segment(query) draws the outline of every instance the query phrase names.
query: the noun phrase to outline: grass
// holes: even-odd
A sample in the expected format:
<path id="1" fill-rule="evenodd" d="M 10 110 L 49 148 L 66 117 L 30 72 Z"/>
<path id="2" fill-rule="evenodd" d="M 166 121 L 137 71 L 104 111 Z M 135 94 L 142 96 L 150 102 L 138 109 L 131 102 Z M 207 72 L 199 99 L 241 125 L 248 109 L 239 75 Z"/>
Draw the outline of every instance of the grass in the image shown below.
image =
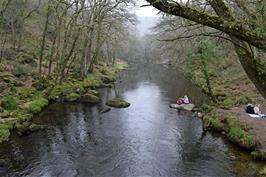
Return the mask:
<path id="1" fill-rule="evenodd" d="M 246 129 L 246 126 L 240 123 L 232 116 L 227 116 L 225 120 L 225 122 L 228 128 L 228 131 L 227 136 L 229 140 L 235 143 L 244 148 L 249 149 L 253 149 L 255 145 L 252 135 L 248 133 L 245 129 Z"/>
<path id="2" fill-rule="evenodd" d="M 219 102 L 218 107 L 225 109 L 230 109 L 230 108 L 239 106 L 249 104 L 247 103 L 252 103 L 252 99 L 249 97 L 245 95 L 240 95 L 236 96 L 232 96 L 226 97 L 224 101 Z"/>
<path id="3" fill-rule="evenodd" d="M 208 115 L 203 118 L 203 125 L 205 129 L 209 128 L 214 130 L 217 131 L 221 131 L 223 128 L 223 124 L 218 116 L 218 114 L 217 113 L 213 113 L 209 115 Z"/>

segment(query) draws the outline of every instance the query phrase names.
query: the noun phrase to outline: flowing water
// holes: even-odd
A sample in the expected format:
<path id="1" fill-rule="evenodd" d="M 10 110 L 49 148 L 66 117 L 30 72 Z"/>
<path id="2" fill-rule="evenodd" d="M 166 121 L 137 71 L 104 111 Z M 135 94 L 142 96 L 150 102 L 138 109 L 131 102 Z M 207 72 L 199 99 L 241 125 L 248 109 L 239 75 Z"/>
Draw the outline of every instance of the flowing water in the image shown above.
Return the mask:
<path id="1" fill-rule="evenodd" d="M 193 117 L 190 113 L 183 112 L 179 113 L 169 108 L 169 104 L 174 102 L 176 98 L 187 94 L 196 104 L 206 100 L 203 94 L 179 73 L 171 71 L 162 66 L 154 65 L 139 68 L 135 70 L 123 72 L 119 80 L 113 89 L 100 89 L 103 103 L 96 106 L 85 104 L 68 104 L 56 103 L 51 105 L 41 114 L 35 118 L 35 123 L 49 125 L 46 130 L 23 137 L 12 136 L 11 141 L 0 145 L 0 175 L 5 176 L 58 177 L 90 176 L 101 177 L 126 177 L 149 176 L 190 177 L 202 176 L 206 177 L 253 176 L 256 170 L 260 167 L 260 163 L 254 163 L 249 155 L 224 140 L 221 136 L 203 132 L 201 120 Z M 131 103 L 131 107 L 124 109 L 113 109 L 104 115 L 99 113 L 107 99 L 118 96 L 122 97 Z"/>

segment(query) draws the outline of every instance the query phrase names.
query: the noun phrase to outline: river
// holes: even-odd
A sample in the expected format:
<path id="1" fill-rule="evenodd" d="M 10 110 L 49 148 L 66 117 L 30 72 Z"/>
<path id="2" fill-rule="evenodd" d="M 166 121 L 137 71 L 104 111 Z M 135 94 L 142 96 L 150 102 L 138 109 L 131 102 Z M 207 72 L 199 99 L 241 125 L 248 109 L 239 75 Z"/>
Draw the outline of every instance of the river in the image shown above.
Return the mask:
<path id="1" fill-rule="evenodd" d="M 203 133 L 201 120 L 192 116 L 191 113 L 184 112 L 178 113 L 174 110 L 169 108 L 169 104 L 174 102 L 176 98 L 187 94 L 193 102 L 200 103 L 206 100 L 205 96 L 194 86 L 179 73 L 158 65 L 141 67 L 130 71 L 123 71 L 113 89 L 101 89 L 102 103 L 96 106 L 85 104 L 72 104 L 54 103 L 34 119 L 35 123 L 49 125 L 46 130 L 35 133 L 22 137 L 12 136 L 10 141 L 0 145 L 0 176 L 56 177 L 73 177 L 77 176 L 84 177 L 138 177 L 160 176 L 179 177 L 224 177 L 237 176 L 246 177 L 253 176 L 261 164 L 253 162 L 247 153 L 229 143 L 217 134 Z M 109 112 L 104 114 L 99 113 L 106 100 L 115 96 L 123 97 L 132 104 L 128 109 L 113 109 Z"/>

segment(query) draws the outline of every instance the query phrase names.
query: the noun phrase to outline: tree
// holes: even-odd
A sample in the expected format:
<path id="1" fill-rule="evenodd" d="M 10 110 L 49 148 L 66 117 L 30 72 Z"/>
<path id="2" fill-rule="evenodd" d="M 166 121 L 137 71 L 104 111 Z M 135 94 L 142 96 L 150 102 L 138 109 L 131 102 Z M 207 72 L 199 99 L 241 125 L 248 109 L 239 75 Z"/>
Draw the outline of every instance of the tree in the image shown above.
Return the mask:
<path id="1" fill-rule="evenodd" d="M 255 2 L 251 0 L 244 1 L 238 0 L 231 1 L 217 0 L 197 1 L 187 1 L 183 4 L 182 1 L 162 0 L 145 0 L 153 6 L 163 12 L 172 15 L 184 18 L 197 23 L 203 25 L 216 29 L 228 35 L 228 39 L 233 43 L 240 62 L 247 75 L 254 84 L 260 93 L 266 98 L 266 67 L 265 63 L 266 41 L 265 20 L 266 22 L 265 9 L 265 0 L 259 0 Z M 252 16 L 248 14 L 254 14 Z"/>
<path id="2" fill-rule="evenodd" d="M 216 66 L 220 63 L 222 55 L 221 50 L 208 41 L 204 39 L 203 39 L 194 46 L 187 56 L 186 65 L 185 71 L 186 71 L 188 75 L 190 75 L 195 82 L 201 86 L 199 87 L 204 89 L 202 90 L 208 95 L 209 95 L 213 102 L 216 102 L 216 98 L 213 92 L 212 84 L 211 83 L 213 78 L 217 75 L 218 71 L 214 66 Z"/>

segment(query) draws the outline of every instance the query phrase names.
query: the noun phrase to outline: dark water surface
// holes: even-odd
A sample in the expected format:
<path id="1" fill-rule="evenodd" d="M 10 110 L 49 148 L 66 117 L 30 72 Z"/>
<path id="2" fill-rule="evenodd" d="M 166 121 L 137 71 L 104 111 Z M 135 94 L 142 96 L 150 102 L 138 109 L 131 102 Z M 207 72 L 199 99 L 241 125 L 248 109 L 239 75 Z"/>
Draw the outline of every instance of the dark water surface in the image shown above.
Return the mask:
<path id="1" fill-rule="evenodd" d="M 204 96 L 180 74 L 170 71 L 161 66 L 139 68 L 132 71 L 123 72 L 120 79 L 113 89 L 102 89 L 101 93 L 103 102 L 112 97 L 119 96 L 124 98 L 131 103 L 131 107 L 124 109 L 113 109 L 104 115 L 99 113 L 103 105 L 93 106 L 85 104 L 61 104 L 57 103 L 50 106 L 42 114 L 35 118 L 36 123 L 48 125 L 47 130 L 19 138 L 13 134 L 11 141 L 0 146 L 0 160 L 6 164 L 0 167 L 0 175 L 5 176 L 57 177 L 91 176 L 102 177 L 130 177 L 143 176 L 196 177 L 201 176 L 206 177 L 253 176 L 260 164 L 252 162 L 250 156 L 226 142 L 219 136 L 207 133 L 203 134 L 201 120 L 192 117 L 190 113 L 178 113 L 167 106 L 178 97 L 186 94 L 196 103 L 204 102 Z"/>

